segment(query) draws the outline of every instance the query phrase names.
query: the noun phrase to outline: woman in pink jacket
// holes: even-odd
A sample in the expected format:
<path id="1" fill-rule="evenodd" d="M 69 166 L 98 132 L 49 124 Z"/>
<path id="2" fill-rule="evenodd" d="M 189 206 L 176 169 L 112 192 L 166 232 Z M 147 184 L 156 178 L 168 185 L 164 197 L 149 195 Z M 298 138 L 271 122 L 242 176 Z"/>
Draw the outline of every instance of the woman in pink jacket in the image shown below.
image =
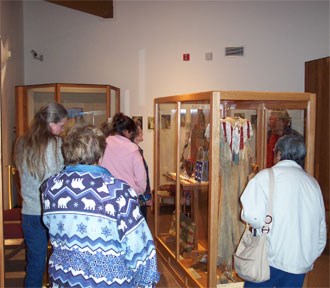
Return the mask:
<path id="1" fill-rule="evenodd" d="M 147 179 L 146 172 L 141 154 L 139 151 L 138 146 L 129 139 L 136 133 L 137 127 L 133 119 L 121 113 L 117 113 L 113 118 L 111 125 L 105 129 L 103 131 L 107 137 L 106 139 L 107 145 L 103 158 L 101 161 L 101 165 L 109 170 L 115 177 L 128 183 L 138 195 L 143 194 L 146 188 Z"/>

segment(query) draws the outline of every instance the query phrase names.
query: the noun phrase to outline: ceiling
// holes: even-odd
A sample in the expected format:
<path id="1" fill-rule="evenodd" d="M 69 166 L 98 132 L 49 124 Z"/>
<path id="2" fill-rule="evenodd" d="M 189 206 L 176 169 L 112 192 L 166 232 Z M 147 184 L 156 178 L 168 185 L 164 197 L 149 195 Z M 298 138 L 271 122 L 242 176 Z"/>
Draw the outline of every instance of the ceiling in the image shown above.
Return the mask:
<path id="1" fill-rule="evenodd" d="M 87 13 L 104 18 L 113 18 L 113 0 L 63 0 L 59 1 L 55 0 L 47 0 L 45 1 L 49 2 L 69 8 L 83 12 Z"/>

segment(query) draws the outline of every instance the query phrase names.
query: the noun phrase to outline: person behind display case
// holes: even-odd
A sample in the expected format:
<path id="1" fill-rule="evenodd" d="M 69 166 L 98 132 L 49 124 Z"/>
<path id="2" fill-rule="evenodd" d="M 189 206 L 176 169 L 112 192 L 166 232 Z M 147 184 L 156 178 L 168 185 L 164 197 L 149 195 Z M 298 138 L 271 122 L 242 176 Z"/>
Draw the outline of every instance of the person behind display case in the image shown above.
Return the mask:
<path id="1" fill-rule="evenodd" d="M 50 103 L 41 107 L 39 111 L 36 113 L 28 130 L 16 141 L 14 153 L 15 161 L 20 177 L 20 185 L 23 199 L 22 208 L 22 227 L 27 254 L 26 257 L 27 263 L 24 287 L 42 287 L 43 280 L 46 264 L 48 237 L 47 229 L 42 222 L 41 215 L 41 201 L 39 188 L 42 182 L 50 176 L 62 170 L 64 166 L 64 162 L 61 150 L 62 139 L 59 135 L 62 133 L 66 121 L 67 111 L 61 104 L 55 103 Z"/>
<path id="2" fill-rule="evenodd" d="M 275 164 L 272 168 L 274 175 L 274 191 L 272 215 L 270 231 L 267 235 L 268 258 L 270 267 L 270 279 L 260 283 L 245 282 L 245 287 L 302 287 L 306 273 L 312 270 L 314 261 L 320 256 L 326 245 L 326 233 L 325 210 L 322 194 L 320 187 L 315 178 L 308 174 L 303 168 L 306 152 L 303 137 L 291 134 L 282 136 L 277 142 L 274 149 L 275 153 Z M 242 209 L 242 219 L 253 227 L 260 234 L 264 225 L 268 207 L 270 175 L 267 168 L 257 174 L 250 180 L 241 197 Z"/>
<path id="3" fill-rule="evenodd" d="M 272 110 L 270 114 L 269 121 L 269 129 L 267 133 L 267 158 L 266 167 L 268 168 L 274 166 L 274 149 L 275 145 L 279 138 L 284 135 L 288 135 L 290 134 L 298 136 L 303 137 L 302 135 L 291 127 L 291 118 L 286 110 L 278 109 L 276 110 Z"/>
<path id="4" fill-rule="evenodd" d="M 114 177 L 107 169 L 98 165 L 103 156 L 106 145 L 105 137 L 101 130 L 91 125 L 76 125 L 68 133 L 64 140 L 62 148 L 66 166 L 64 170 L 45 181 L 41 187 L 44 211 L 43 216 L 44 223 L 49 229 L 50 239 L 53 250 L 49 260 L 49 276 L 51 287 L 154 287 L 159 280 L 159 274 L 157 270 L 157 263 L 156 252 L 152 236 L 144 217 L 140 214 L 139 205 L 135 192 L 127 183 Z"/>

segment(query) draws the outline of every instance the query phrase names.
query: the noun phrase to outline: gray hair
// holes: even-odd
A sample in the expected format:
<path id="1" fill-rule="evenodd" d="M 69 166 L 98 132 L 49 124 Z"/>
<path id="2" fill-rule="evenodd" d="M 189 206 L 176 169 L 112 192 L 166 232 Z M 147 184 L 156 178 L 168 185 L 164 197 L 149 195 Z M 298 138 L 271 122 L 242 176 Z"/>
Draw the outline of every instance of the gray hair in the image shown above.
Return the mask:
<path id="1" fill-rule="evenodd" d="M 69 130 L 67 135 L 64 139 L 62 146 L 63 156 L 64 154 L 65 165 L 74 165 L 81 164 L 94 165 L 98 164 L 99 159 L 103 156 L 106 147 L 106 143 L 105 136 L 101 130 L 90 124 L 77 124 Z"/>
<path id="2" fill-rule="evenodd" d="M 280 152 L 281 154 L 280 160 L 290 160 L 294 161 L 300 165 L 302 167 L 304 167 L 304 162 L 306 155 L 306 147 L 304 142 L 304 138 L 302 136 L 294 135 L 285 135 L 280 138 L 275 145 L 274 151 L 275 153 Z"/>

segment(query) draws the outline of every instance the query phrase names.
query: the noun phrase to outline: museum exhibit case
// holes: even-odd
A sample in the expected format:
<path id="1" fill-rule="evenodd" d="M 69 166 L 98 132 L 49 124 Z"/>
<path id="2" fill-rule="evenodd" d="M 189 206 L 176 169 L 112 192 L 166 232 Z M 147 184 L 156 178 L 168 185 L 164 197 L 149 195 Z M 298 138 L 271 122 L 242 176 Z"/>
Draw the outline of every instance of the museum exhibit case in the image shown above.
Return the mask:
<path id="1" fill-rule="evenodd" d="M 41 106 L 54 101 L 62 104 L 68 111 L 68 120 L 65 127 L 65 130 L 69 129 L 74 123 L 81 122 L 86 122 L 98 126 L 120 110 L 120 89 L 114 86 L 110 85 L 84 84 L 55 83 L 53 84 L 46 84 L 19 86 L 16 87 L 16 135 L 19 136 L 24 133 L 34 116 Z"/>
<path id="2" fill-rule="evenodd" d="M 243 282 L 236 274 L 233 268 L 232 256 L 238 244 L 244 229 L 244 224 L 240 219 L 241 208 L 239 198 L 248 180 L 260 170 L 273 165 L 273 147 L 280 134 L 295 133 L 303 136 L 307 147 L 307 154 L 304 167 L 308 173 L 313 174 L 315 126 L 315 109 L 316 101 L 315 94 L 287 92 L 210 91 L 204 92 L 156 98 L 154 102 L 155 129 L 154 142 L 154 185 L 155 241 L 159 258 L 163 258 L 167 266 L 182 286 L 187 287 L 243 287 Z"/>

